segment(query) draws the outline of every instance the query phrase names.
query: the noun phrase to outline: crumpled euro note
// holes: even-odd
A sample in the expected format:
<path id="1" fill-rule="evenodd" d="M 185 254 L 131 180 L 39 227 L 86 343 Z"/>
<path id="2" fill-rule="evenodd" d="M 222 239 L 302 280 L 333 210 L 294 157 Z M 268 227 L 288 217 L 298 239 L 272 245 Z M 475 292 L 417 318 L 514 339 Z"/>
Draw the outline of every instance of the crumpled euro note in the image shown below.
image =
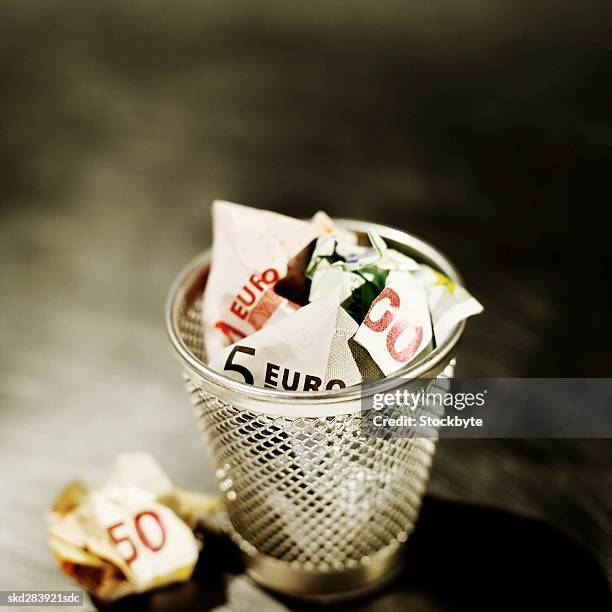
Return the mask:
<path id="1" fill-rule="evenodd" d="M 416 261 L 394 249 L 388 248 L 383 239 L 374 232 L 369 232 L 368 237 L 371 243 L 370 248 L 352 243 L 346 243 L 334 235 L 322 237 L 318 239 L 310 262 L 304 275 L 311 280 L 309 300 L 313 301 L 336 286 L 341 286 L 341 300 L 343 307 L 356 321 L 361 322 L 374 298 L 384 289 L 388 274 L 392 271 L 418 271 L 419 267 Z"/>
<path id="2" fill-rule="evenodd" d="M 482 305 L 463 288 L 441 273 L 422 263 L 414 277 L 417 283 L 421 284 L 427 290 L 428 301 L 436 344 L 442 343 L 458 323 L 467 318 L 481 313 L 483 309 Z"/>
<path id="3" fill-rule="evenodd" d="M 317 391 L 350 386 L 361 381 L 360 373 L 348 346 L 349 335 L 344 333 L 345 325 L 352 325 L 350 316 L 343 311 L 339 302 L 339 292 L 336 288 L 317 300 L 304 306 L 291 315 L 228 347 L 212 360 L 211 367 L 224 372 L 230 378 L 256 386 L 294 391 Z"/>
<path id="4" fill-rule="evenodd" d="M 145 453 L 126 453 L 118 456 L 112 468 L 110 477 L 103 486 L 92 491 L 79 482 L 73 482 L 62 491 L 55 502 L 48 517 L 50 547 L 62 570 L 100 600 L 110 601 L 172 583 L 185 581 L 190 578 L 197 560 L 201 544 L 192 531 L 201 523 L 215 525 L 222 506 L 218 497 L 179 489 L 174 487 L 167 476 L 151 456 Z"/>
<path id="5" fill-rule="evenodd" d="M 292 274 L 293 270 L 300 267 L 300 254 L 324 229 L 318 225 L 271 212 L 222 201 L 215 201 L 212 208 L 213 226 L 212 262 L 202 306 L 202 313 L 205 332 L 205 348 L 209 358 L 228 345 L 289 314 L 300 306 L 276 292 L 276 285 Z"/>
<path id="6" fill-rule="evenodd" d="M 467 292 L 440 272 L 391 247 L 376 232 L 369 232 L 366 238 L 337 225 L 322 211 L 307 222 L 222 201 L 213 204 L 213 261 L 203 299 L 204 334 L 209 366 L 235 380 L 260 387 L 292 391 L 317 391 L 341 388 L 385 377 L 424 357 L 445 341 L 459 322 L 483 311 L 481 304 Z"/>
<path id="7" fill-rule="evenodd" d="M 432 330 L 426 289 L 415 282 L 409 272 L 390 272 L 386 279 L 385 286 L 372 302 L 364 319 L 356 333 L 354 339 L 370 353 L 385 375 L 391 374 L 404 365 L 416 359 L 422 352 L 430 347 L 432 338 Z"/>

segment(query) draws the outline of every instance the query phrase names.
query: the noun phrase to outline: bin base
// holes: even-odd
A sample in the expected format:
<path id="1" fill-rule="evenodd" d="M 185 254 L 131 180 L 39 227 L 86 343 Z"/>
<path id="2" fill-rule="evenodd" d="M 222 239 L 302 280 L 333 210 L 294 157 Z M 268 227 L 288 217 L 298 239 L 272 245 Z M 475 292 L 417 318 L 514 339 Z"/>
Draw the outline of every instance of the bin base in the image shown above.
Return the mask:
<path id="1" fill-rule="evenodd" d="M 368 594 L 384 586 L 395 578 L 402 569 L 401 547 L 392 554 L 372 560 L 369 565 L 347 570 L 326 572 L 309 571 L 291 568 L 288 563 L 258 554 L 253 556 L 243 555 L 247 575 L 263 587 L 291 597 L 324 603 L 357 598 Z"/>

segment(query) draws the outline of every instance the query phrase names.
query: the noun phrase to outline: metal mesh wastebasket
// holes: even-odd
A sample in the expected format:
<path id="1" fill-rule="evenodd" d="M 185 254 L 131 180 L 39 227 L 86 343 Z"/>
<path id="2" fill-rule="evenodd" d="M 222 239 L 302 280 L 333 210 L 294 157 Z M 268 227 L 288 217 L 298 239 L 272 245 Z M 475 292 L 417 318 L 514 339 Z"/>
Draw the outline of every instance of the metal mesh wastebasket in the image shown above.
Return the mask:
<path id="1" fill-rule="evenodd" d="M 399 562 L 401 547 L 414 527 L 428 478 L 436 440 L 417 437 L 390 438 L 361 436 L 361 394 L 385 391 L 410 378 L 452 375 L 454 350 L 465 325 L 461 322 L 446 341 L 414 366 L 365 388 L 360 386 L 317 392 L 290 392 L 252 387 L 232 380 L 206 367 L 200 306 L 208 272 L 209 252 L 204 253 L 189 264 L 172 287 L 167 304 L 167 326 L 172 343 L 184 366 L 186 382 L 216 471 L 219 487 L 226 501 L 228 533 L 243 551 L 248 574 L 265 586 L 294 596 L 321 597 L 360 591 L 380 582 Z M 457 282 L 462 282 L 454 266 L 436 248 L 402 231 L 358 221 L 338 220 L 339 224 L 363 235 L 372 228 L 392 246 L 437 268 Z"/>

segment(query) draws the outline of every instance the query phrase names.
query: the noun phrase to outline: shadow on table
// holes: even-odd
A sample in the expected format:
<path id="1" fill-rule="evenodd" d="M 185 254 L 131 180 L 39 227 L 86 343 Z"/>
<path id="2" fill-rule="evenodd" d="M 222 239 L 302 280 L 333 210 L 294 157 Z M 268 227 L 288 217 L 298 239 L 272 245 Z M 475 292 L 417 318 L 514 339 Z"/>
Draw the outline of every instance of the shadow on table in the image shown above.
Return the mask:
<path id="1" fill-rule="evenodd" d="M 392 611 L 408 609 L 412 611 L 482 609 L 530 608 L 538 604 L 550 609 L 565 609 L 574 605 L 591 611 L 612 609 L 610 590 L 605 574 L 592 556 L 571 538 L 542 522 L 491 508 L 460 504 L 426 496 L 416 529 L 408 541 L 403 569 L 391 583 L 362 599 L 322 605 L 301 602 L 267 592 L 241 576 L 243 567 L 236 549 L 228 539 L 207 534 L 206 544 L 191 581 L 186 584 L 139 596 L 130 597 L 105 608 L 110 611 L 127 610 L 209 610 L 226 605 L 226 610 L 261 612 L 289 609 L 298 611 L 316 608 L 328 610 Z"/>

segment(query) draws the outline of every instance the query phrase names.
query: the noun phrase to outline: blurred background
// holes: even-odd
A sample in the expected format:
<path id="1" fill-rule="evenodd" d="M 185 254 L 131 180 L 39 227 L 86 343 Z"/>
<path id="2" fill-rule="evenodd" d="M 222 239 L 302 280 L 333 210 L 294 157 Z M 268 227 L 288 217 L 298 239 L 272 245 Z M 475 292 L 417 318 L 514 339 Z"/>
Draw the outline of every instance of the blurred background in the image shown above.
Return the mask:
<path id="1" fill-rule="evenodd" d="M 323 208 L 332 216 L 363 218 L 401 227 L 437 245 L 458 265 L 471 292 L 485 305 L 485 314 L 469 322 L 459 362 L 458 376 L 607 377 L 612 369 L 610 225 L 605 221 L 612 156 L 612 12 L 607 1 L 588 0 L 578 3 L 462 0 L 420 4 L 389 0 L 287 2 L 115 0 L 101 2 L 4 0 L 0 6 L 0 346 L 0 455 L 4 474 L 0 484 L 0 588 L 69 588 L 46 549 L 44 516 L 58 490 L 74 476 L 99 484 L 117 451 L 151 450 L 178 484 L 213 491 L 213 480 L 163 327 L 163 301 L 175 273 L 210 242 L 209 203 L 217 197 L 303 217 Z M 432 497 L 501 508 L 553 524 L 585 547 L 612 576 L 612 450 L 609 441 L 513 441 L 443 440 L 436 458 L 430 489 Z"/>

